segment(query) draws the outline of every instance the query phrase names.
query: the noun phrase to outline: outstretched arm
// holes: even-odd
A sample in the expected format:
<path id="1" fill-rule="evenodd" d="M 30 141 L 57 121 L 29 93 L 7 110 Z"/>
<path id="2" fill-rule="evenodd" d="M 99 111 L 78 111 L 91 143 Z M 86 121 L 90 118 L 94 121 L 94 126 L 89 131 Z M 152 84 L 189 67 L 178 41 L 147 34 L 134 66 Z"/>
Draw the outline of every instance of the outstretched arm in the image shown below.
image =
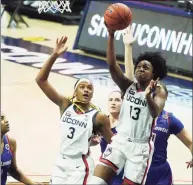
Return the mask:
<path id="1" fill-rule="evenodd" d="M 185 128 L 183 128 L 181 132 L 176 135 L 181 142 L 182 142 L 190 151 L 192 155 L 192 140 L 189 134 Z M 187 163 L 187 168 L 190 168 L 188 167 L 192 168 L 193 164 L 193 159 L 192 159 L 188 162 Z"/>
<path id="2" fill-rule="evenodd" d="M 123 35 L 123 41 L 125 48 L 125 74 L 127 78 L 133 81 L 134 81 L 134 68 L 132 52 L 132 46 L 136 39 L 137 38 L 133 38 L 133 33 L 131 29 L 131 26 L 129 26 L 129 28 L 128 26 L 122 35 Z"/>
<path id="3" fill-rule="evenodd" d="M 10 175 L 14 178 L 20 182 L 24 183 L 25 184 L 31 185 L 38 184 L 43 184 L 41 183 L 36 183 L 29 178 L 17 167 L 16 154 L 16 141 L 14 139 L 10 138 L 9 139 L 11 150 L 12 150 L 13 158 L 9 172 Z"/>
<path id="4" fill-rule="evenodd" d="M 109 34 L 108 38 L 107 55 L 107 61 L 109 68 L 110 73 L 112 78 L 114 81 L 119 87 L 124 93 L 129 86 L 132 84 L 132 81 L 126 77 L 118 64 L 117 65 L 116 58 L 114 42 L 114 32 L 108 28 Z"/>
<path id="5" fill-rule="evenodd" d="M 59 94 L 48 81 L 48 77 L 52 67 L 57 58 L 63 53 L 67 50 L 67 46 L 65 45 L 67 40 L 67 37 L 62 37 L 59 39 L 57 39 L 56 44 L 56 46 L 53 52 L 49 58 L 45 63 L 38 74 L 36 78 L 36 81 L 38 85 L 41 89 L 51 101 L 58 105 L 61 109 L 62 106 L 67 106 L 69 102 L 68 98 Z"/>

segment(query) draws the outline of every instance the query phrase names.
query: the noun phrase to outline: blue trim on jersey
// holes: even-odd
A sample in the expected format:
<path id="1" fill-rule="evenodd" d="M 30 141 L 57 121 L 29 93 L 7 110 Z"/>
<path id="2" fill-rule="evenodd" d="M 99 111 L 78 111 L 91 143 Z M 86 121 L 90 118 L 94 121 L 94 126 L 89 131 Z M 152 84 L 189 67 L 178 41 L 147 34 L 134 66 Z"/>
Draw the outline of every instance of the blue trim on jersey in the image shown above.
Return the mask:
<path id="1" fill-rule="evenodd" d="M 1 155 L 1 185 L 5 185 L 7 180 L 7 176 L 9 169 L 10 168 L 13 157 L 9 143 L 7 135 L 3 136 L 4 145 L 3 152 Z"/>

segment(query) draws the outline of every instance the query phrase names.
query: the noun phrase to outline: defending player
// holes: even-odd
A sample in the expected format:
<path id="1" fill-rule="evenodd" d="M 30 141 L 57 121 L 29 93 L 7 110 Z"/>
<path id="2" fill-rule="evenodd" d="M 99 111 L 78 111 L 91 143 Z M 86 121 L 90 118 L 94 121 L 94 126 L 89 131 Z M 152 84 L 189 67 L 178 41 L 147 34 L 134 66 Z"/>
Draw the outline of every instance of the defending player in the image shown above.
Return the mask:
<path id="1" fill-rule="evenodd" d="M 63 54 L 67 49 L 66 42 L 68 37 L 63 37 L 56 40 L 56 46 L 53 53 L 41 69 L 37 77 L 36 76 L 36 81 L 39 86 L 49 99 L 57 105 L 58 105 L 60 109 L 61 119 L 60 121 L 61 133 L 60 152 L 53 170 L 52 177 L 52 184 L 86 184 L 88 179 L 93 175 L 94 167 L 94 163 L 89 153 L 90 140 L 94 133 L 100 132 L 104 137 L 108 143 L 109 143 L 113 134 L 110 128 L 110 123 L 108 117 L 97 110 L 91 103 L 91 99 L 93 95 L 94 89 L 93 85 L 90 80 L 86 79 L 82 79 L 78 80 L 74 87 L 74 94 L 72 98 L 68 98 L 56 92 L 56 91 L 50 84 L 47 80 L 52 66 L 56 60 L 59 55 Z"/>
<path id="2" fill-rule="evenodd" d="M 109 32 L 107 54 L 107 60 L 112 78 L 122 91 L 124 93 L 124 97 L 120 115 L 120 120 L 117 126 L 117 135 L 113 136 L 111 145 L 109 144 L 101 159 L 100 158 L 101 164 L 97 165 L 93 176 L 89 184 L 107 184 L 115 174 L 120 172 L 125 165 L 124 174 L 124 184 L 145 184 L 146 177 L 151 160 L 153 148 L 153 144 L 151 139 L 154 120 L 162 111 L 164 107 L 167 94 L 163 86 L 157 83 L 159 79 L 163 79 L 167 74 L 166 60 L 158 53 L 148 52 L 140 54 L 136 61 L 135 72 L 135 77 L 138 82 L 134 82 L 125 76 L 119 66 L 116 62 L 116 58 L 114 46 L 114 31 L 108 29 Z"/>
<path id="3" fill-rule="evenodd" d="M 5 185 L 7 180 L 8 173 L 14 178 L 20 182 L 26 184 L 30 185 L 39 184 L 43 184 L 41 183 L 36 183 L 34 182 L 29 178 L 19 169 L 17 165 L 16 154 L 16 140 L 12 138 L 8 137 L 7 133 L 8 133 L 10 129 L 8 120 L 7 119 L 4 113 L 1 112 L 1 185 Z"/>
<path id="4" fill-rule="evenodd" d="M 173 114 L 163 110 L 161 114 L 156 120 L 155 126 L 153 132 L 153 140 L 155 143 L 155 147 L 152 162 L 147 176 L 146 185 L 153 185 L 151 184 L 160 185 L 171 185 L 173 180 L 172 175 L 171 167 L 167 161 L 167 152 L 168 140 L 171 134 L 173 134 L 177 136 L 191 152 L 192 154 L 192 140 L 189 135 L 181 121 L 174 116 Z M 187 168 L 192 167 L 192 160 L 190 160 L 187 164 Z"/>
<path id="5" fill-rule="evenodd" d="M 108 106 L 109 116 L 111 127 L 112 132 L 115 134 L 117 133 L 116 128 L 116 126 L 118 123 L 120 112 L 121 107 L 122 103 L 121 92 L 119 91 L 114 91 L 110 93 L 108 99 Z M 120 185 L 122 184 L 123 172 L 124 172 L 123 169 L 120 173 L 113 177 L 111 183 L 110 181 L 109 185 Z M 102 138 L 100 142 L 101 149 L 101 153 L 105 153 L 104 152 L 106 148 L 108 143 Z"/>

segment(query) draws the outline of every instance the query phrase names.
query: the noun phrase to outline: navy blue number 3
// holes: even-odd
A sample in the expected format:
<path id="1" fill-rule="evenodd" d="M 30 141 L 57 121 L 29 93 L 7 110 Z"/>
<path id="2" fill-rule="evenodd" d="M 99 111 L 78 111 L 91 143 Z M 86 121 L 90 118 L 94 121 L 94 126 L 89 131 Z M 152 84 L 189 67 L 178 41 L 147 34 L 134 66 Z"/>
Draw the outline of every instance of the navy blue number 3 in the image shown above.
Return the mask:
<path id="1" fill-rule="evenodd" d="M 69 130 L 71 131 L 69 135 L 66 136 L 70 139 L 73 139 L 75 131 L 75 128 L 74 127 L 70 127 Z"/>

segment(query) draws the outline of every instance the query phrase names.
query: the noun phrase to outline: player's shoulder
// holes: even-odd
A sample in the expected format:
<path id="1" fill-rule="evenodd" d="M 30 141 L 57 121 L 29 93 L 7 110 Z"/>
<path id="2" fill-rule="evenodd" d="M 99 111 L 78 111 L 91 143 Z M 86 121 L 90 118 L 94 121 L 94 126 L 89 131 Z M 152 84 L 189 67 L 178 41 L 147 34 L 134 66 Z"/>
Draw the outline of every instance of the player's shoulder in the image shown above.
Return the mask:
<path id="1" fill-rule="evenodd" d="M 95 122 L 97 127 L 98 125 L 99 127 L 104 125 L 107 121 L 108 119 L 109 121 L 109 119 L 108 115 L 101 111 L 98 111 L 96 115 Z"/>
<path id="2" fill-rule="evenodd" d="M 168 118 L 170 125 L 177 126 L 175 125 L 181 124 L 181 121 L 171 112 L 167 112 Z"/>
<path id="3" fill-rule="evenodd" d="M 165 110 L 164 109 L 160 115 L 161 116 L 166 119 L 169 119 L 174 117 L 173 113 Z"/>
<path id="4" fill-rule="evenodd" d="M 97 118 L 100 122 L 100 120 L 104 120 L 104 119 L 108 118 L 108 114 L 107 116 L 104 112 L 100 111 L 98 111 L 97 114 Z"/>

